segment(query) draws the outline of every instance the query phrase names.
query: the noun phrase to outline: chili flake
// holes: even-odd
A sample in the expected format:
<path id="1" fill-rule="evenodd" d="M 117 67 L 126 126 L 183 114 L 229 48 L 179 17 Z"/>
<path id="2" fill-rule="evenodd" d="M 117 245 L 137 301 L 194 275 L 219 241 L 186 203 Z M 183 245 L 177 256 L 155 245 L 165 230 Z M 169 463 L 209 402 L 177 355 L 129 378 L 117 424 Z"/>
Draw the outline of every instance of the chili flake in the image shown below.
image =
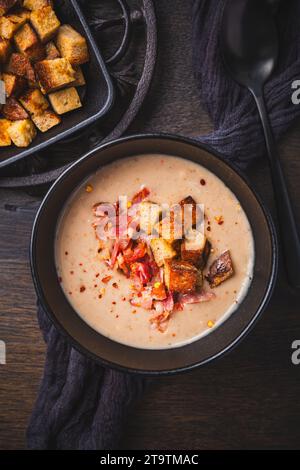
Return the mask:
<path id="1" fill-rule="evenodd" d="M 205 179 L 201 179 L 200 182 L 201 185 L 204 186 L 206 185 L 206 183 Z"/>
<path id="2" fill-rule="evenodd" d="M 118 289 L 119 286 L 118 285 L 115 281 L 113 284 L 112 284 L 114 288 Z"/>
<path id="3" fill-rule="evenodd" d="M 112 276 L 108 275 L 110 276 L 107 276 L 103 278 L 102 277 L 102 282 L 106 284 L 112 279 Z"/>
<path id="4" fill-rule="evenodd" d="M 80 292 L 82 293 L 85 292 L 86 288 L 85 286 L 81 286 L 80 288 Z"/>

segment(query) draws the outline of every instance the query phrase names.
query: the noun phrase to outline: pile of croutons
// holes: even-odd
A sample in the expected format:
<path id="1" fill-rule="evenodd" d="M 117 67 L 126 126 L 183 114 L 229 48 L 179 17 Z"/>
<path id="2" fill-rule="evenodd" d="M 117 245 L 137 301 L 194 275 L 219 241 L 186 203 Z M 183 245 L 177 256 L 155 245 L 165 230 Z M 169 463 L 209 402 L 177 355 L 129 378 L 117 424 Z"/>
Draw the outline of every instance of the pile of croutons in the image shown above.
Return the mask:
<path id="1" fill-rule="evenodd" d="M 81 66 L 89 61 L 89 53 L 86 39 L 71 26 L 66 24 L 62 25 L 54 10 L 55 6 L 53 0 L 0 0 L 0 60 L 2 85 L 5 91 L 6 101 L 1 107 L 0 128 L 0 147 L 9 146 L 13 143 L 18 147 L 26 147 L 30 145 L 37 133 L 37 129 L 43 133 L 58 125 L 61 121 L 61 115 L 80 108 L 82 104 L 77 88 L 85 85 L 85 80 Z"/>

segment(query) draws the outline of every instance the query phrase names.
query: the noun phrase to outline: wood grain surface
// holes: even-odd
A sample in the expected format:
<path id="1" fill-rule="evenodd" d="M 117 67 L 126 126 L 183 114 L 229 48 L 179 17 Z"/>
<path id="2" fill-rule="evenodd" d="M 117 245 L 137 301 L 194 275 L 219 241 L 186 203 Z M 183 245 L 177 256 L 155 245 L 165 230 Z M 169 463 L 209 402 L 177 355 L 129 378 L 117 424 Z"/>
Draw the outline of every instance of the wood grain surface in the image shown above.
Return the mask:
<path id="1" fill-rule="evenodd" d="M 272 301 L 253 331 L 232 353 L 189 374 L 155 380 L 141 401 L 136 404 L 129 416 L 122 443 L 123 449 L 181 449 L 300 448 L 300 368 L 291 364 L 291 345 L 294 339 L 300 339 L 300 296 L 292 293 L 287 286 L 282 268 L 280 268 L 279 278 Z M 0 367 L 0 449 L 25 449 L 25 428 L 36 397 L 43 369 L 45 347 L 36 321 L 35 294 L 31 279 L 28 258 L 28 248 L 32 223 L 41 199 L 16 191 L 1 191 L 0 196 L 0 339 L 7 343 L 7 365 Z M 204 134 L 211 129 L 210 121 L 202 107 L 192 72 L 191 51 L 191 0 L 156 0 L 159 35 L 159 54 L 155 77 L 150 93 L 130 132 L 153 131 L 164 131 L 191 136 Z M 279 145 L 299 225 L 300 221 L 300 122 L 298 122 Z M 252 184 L 259 192 L 273 212 L 273 196 L 266 162 L 261 160 L 248 174 Z"/>

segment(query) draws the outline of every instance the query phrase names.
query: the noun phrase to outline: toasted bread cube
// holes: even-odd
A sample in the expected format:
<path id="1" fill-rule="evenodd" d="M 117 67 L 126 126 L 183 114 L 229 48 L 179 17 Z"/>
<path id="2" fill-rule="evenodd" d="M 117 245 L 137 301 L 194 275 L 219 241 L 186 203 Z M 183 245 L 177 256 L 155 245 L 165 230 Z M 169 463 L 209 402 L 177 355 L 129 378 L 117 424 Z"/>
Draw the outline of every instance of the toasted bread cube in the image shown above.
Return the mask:
<path id="1" fill-rule="evenodd" d="M 10 54 L 11 50 L 10 42 L 6 39 L 0 38 L 0 63 L 4 63 L 7 61 Z"/>
<path id="2" fill-rule="evenodd" d="M 45 50 L 43 46 L 40 42 L 35 32 L 31 26 L 27 22 L 15 33 L 14 40 L 18 51 L 26 55 L 30 60 L 34 61 L 38 61 L 42 60 L 45 56 Z"/>
<path id="3" fill-rule="evenodd" d="M 75 73 L 75 80 L 72 86 L 78 87 L 86 85 L 86 81 L 82 70 L 80 66 L 76 66 L 74 67 Z"/>
<path id="4" fill-rule="evenodd" d="M 232 261 L 229 249 L 228 251 L 224 252 L 217 260 L 216 259 L 210 267 L 208 275 L 206 277 L 209 283 L 211 288 L 214 288 L 218 286 L 234 275 L 234 270 Z"/>
<path id="5" fill-rule="evenodd" d="M 24 108 L 21 105 L 14 97 L 9 97 L 11 98 L 8 98 L 2 109 L 2 113 L 5 118 L 12 121 L 24 120 L 28 118 L 28 114 Z"/>
<path id="6" fill-rule="evenodd" d="M 33 82 L 35 82 L 35 74 L 31 64 L 29 60 L 25 55 L 18 53 L 13 53 L 10 58 L 9 62 L 6 68 L 6 71 L 11 74 L 19 76 L 27 79 Z"/>
<path id="7" fill-rule="evenodd" d="M 196 290 L 199 283 L 199 273 L 196 267 L 189 263 L 185 261 L 177 260 L 166 260 L 164 270 L 164 277 L 165 283 L 168 289 L 172 292 L 182 293 L 183 294 L 194 291 Z"/>
<path id="8" fill-rule="evenodd" d="M 11 139 L 9 135 L 8 130 L 11 124 L 11 123 L 9 120 L 5 119 L 0 119 L 0 147 L 9 146 L 11 145 Z"/>
<path id="9" fill-rule="evenodd" d="M 183 222 L 185 231 L 192 227 L 200 226 L 203 221 L 203 212 L 200 207 L 191 196 L 189 196 L 185 198 L 179 203 L 182 208 L 183 214 Z"/>
<path id="10" fill-rule="evenodd" d="M 37 128 L 42 132 L 46 132 L 53 127 L 57 125 L 61 122 L 61 119 L 57 114 L 50 110 L 46 110 L 41 114 L 36 114 L 32 116 L 32 119 Z"/>
<path id="11" fill-rule="evenodd" d="M 56 44 L 60 52 L 61 56 L 67 58 L 71 64 L 75 66 L 83 64 L 89 61 L 89 57 L 88 46 L 85 38 L 69 25 L 64 25 L 59 28 L 56 40 Z"/>
<path id="12" fill-rule="evenodd" d="M 76 109 L 80 108 L 82 105 L 76 88 L 72 87 L 72 88 L 65 89 L 54 93 L 49 94 L 49 99 L 54 110 L 58 114 L 64 114 Z"/>
<path id="13" fill-rule="evenodd" d="M 157 224 L 155 225 L 155 229 L 158 234 L 169 243 L 173 246 L 177 245 L 178 241 L 183 239 L 182 215 L 181 211 L 175 210 L 177 211 L 172 211 Z"/>
<path id="14" fill-rule="evenodd" d="M 50 106 L 47 100 L 44 96 L 39 89 L 30 89 L 22 95 L 19 99 L 24 108 L 32 115 L 36 115 L 41 114 L 50 107 Z"/>
<path id="15" fill-rule="evenodd" d="M 53 1 L 51 0 L 24 0 L 23 2 L 23 6 L 27 9 L 33 11 L 33 10 L 37 10 L 43 7 L 48 6 L 53 6 Z"/>
<path id="16" fill-rule="evenodd" d="M 149 235 L 153 233 L 154 229 L 155 226 L 159 219 L 161 212 L 161 207 L 157 204 L 145 201 L 140 204 L 139 208 L 140 218 L 140 228 L 141 230 Z"/>
<path id="17" fill-rule="evenodd" d="M 9 13 L 5 16 L 11 21 L 14 23 L 18 23 L 21 27 L 27 21 L 30 19 L 30 11 L 24 8 L 20 8 L 16 10 L 15 9 L 10 13 Z"/>
<path id="18" fill-rule="evenodd" d="M 30 18 L 31 23 L 38 35 L 42 43 L 45 43 L 51 39 L 55 35 L 58 30 L 60 26 L 60 22 L 51 6 L 45 6 L 41 8 L 32 12 Z"/>
<path id="19" fill-rule="evenodd" d="M 75 72 L 68 60 L 64 58 L 59 58 L 52 60 L 44 60 L 35 64 L 35 70 L 40 81 L 41 85 L 46 92 L 47 93 L 60 89 L 71 83 L 75 81 Z"/>
<path id="20" fill-rule="evenodd" d="M 170 259 L 174 258 L 177 254 L 176 252 L 168 242 L 161 238 L 156 238 L 158 239 L 153 239 L 150 241 L 150 245 L 156 264 L 160 267 L 164 265 L 166 259 Z"/>
<path id="21" fill-rule="evenodd" d="M 60 57 L 60 54 L 54 42 L 52 41 L 51 41 L 45 46 L 46 50 L 46 59 L 48 60 L 52 60 Z"/>
<path id="22" fill-rule="evenodd" d="M 22 120 L 16 121 L 12 123 L 8 130 L 9 135 L 14 144 L 18 147 L 28 147 L 31 143 L 35 137 L 37 132 L 35 127 L 31 120 L 26 119 Z"/>
<path id="23" fill-rule="evenodd" d="M 198 268 L 203 270 L 206 265 L 211 251 L 211 244 L 202 232 L 193 230 L 194 236 L 186 239 L 181 246 L 181 258 L 193 264 Z"/>
<path id="24" fill-rule="evenodd" d="M 0 0 L 0 16 L 2 16 L 11 8 L 17 4 L 18 0 Z"/>
<path id="25" fill-rule="evenodd" d="M 5 92 L 7 97 L 9 97 L 14 94 L 14 95 L 18 95 L 25 88 L 26 84 L 26 80 L 23 78 L 16 75 L 11 74 L 7 73 L 3 73 L 2 75 L 2 79 L 5 85 Z"/>

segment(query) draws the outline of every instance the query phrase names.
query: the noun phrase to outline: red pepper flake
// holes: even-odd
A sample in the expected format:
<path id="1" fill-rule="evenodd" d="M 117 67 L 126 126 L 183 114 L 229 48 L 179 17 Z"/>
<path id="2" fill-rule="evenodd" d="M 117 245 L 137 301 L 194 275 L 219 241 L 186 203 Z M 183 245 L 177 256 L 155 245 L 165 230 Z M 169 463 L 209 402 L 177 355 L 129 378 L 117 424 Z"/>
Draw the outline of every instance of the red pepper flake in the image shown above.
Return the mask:
<path id="1" fill-rule="evenodd" d="M 63 282 L 62 277 L 58 277 L 59 284 L 60 283 L 62 283 Z"/>
<path id="2" fill-rule="evenodd" d="M 119 287 L 117 283 L 115 282 L 112 284 L 114 288 L 118 289 Z"/>
<path id="3" fill-rule="evenodd" d="M 95 277 L 98 278 L 100 274 L 98 272 Z"/>
<path id="4" fill-rule="evenodd" d="M 172 337 L 176 337 L 176 333 L 174 333 L 173 332 Z"/>
<path id="5" fill-rule="evenodd" d="M 81 293 L 85 292 L 86 288 L 85 286 L 81 286 L 80 289 L 80 293 Z"/>
<path id="6" fill-rule="evenodd" d="M 200 182 L 201 185 L 204 186 L 206 185 L 206 183 L 205 179 L 201 179 Z"/>
<path id="7" fill-rule="evenodd" d="M 207 221 L 208 225 L 210 225 L 210 221 L 209 220 Z"/>
<path id="8" fill-rule="evenodd" d="M 94 288 L 97 288 L 98 287 L 96 283 L 94 286 Z"/>
<path id="9" fill-rule="evenodd" d="M 83 266 L 83 264 L 81 263 L 79 263 L 79 266 Z"/>
<path id="10" fill-rule="evenodd" d="M 72 295 L 72 293 L 73 292 L 69 291 L 69 295 Z"/>
<path id="11" fill-rule="evenodd" d="M 70 274 L 73 275 L 74 273 L 74 271 L 70 271 Z"/>
<path id="12" fill-rule="evenodd" d="M 207 231 L 211 231 L 211 227 L 209 225 L 207 228 Z"/>
<path id="13" fill-rule="evenodd" d="M 69 254 L 67 250 L 65 253 L 66 256 Z"/>
<path id="14" fill-rule="evenodd" d="M 132 310 L 132 314 L 136 314 L 137 311 L 136 310 Z"/>
<path id="15" fill-rule="evenodd" d="M 119 315 L 116 315 L 117 320 L 119 317 Z"/>
<path id="16" fill-rule="evenodd" d="M 107 276 L 103 278 L 102 277 L 102 282 L 106 284 L 112 279 L 112 276 Z"/>
<path id="17" fill-rule="evenodd" d="M 122 301 L 126 301 L 126 297 L 124 297 L 123 296 Z"/>
<path id="18" fill-rule="evenodd" d="M 114 305 L 116 305 L 116 302 L 114 301 L 111 303 Z"/>
<path id="19" fill-rule="evenodd" d="M 101 299 L 102 299 L 102 294 L 99 294 L 98 298 Z"/>

